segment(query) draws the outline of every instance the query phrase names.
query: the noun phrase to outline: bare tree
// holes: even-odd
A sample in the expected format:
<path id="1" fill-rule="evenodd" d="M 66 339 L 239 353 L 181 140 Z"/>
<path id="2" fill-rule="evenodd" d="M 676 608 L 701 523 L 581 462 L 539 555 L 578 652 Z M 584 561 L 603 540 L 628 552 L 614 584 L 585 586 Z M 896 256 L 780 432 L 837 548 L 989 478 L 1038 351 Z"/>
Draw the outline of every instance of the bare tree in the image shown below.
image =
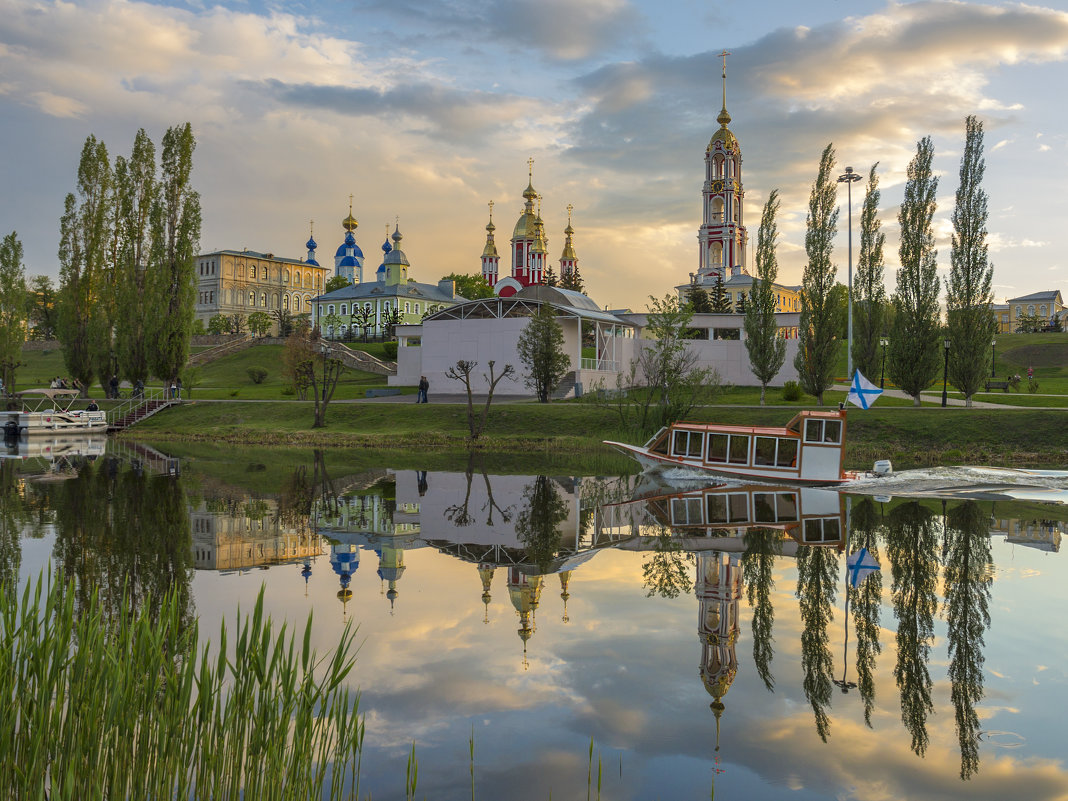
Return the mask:
<path id="1" fill-rule="evenodd" d="M 506 364 L 499 375 L 495 374 L 495 360 L 488 361 L 489 375 L 483 374 L 483 378 L 488 384 L 488 393 L 480 415 L 476 415 L 471 384 L 471 375 L 477 366 L 477 362 L 460 359 L 454 366 L 449 368 L 445 374 L 450 379 L 460 381 L 464 384 L 467 396 L 467 415 L 470 440 L 474 441 L 479 437 L 484 429 L 489 409 L 497 386 L 502 379 L 517 380 L 517 374 L 512 364 Z"/>

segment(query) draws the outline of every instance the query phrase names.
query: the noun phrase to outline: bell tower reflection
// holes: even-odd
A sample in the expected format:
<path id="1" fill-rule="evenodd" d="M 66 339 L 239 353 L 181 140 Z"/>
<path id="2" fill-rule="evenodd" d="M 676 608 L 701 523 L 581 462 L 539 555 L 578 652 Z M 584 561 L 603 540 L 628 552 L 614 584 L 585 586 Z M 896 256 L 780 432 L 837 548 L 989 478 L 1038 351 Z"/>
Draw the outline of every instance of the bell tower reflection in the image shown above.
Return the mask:
<path id="1" fill-rule="evenodd" d="M 729 689 L 737 673 L 738 665 L 735 649 L 739 633 L 739 602 L 742 591 L 742 572 L 738 555 L 713 550 L 700 552 L 697 556 L 697 574 L 696 591 L 699 611 L 698 630 L 702 645 L 700 676 L 705 687 L 714 700 L 710 705 L 716 717 L 717 735 L 716 751 L 719 749 L 719 722 L 725 707 L 721 700 Z"/>
<path id="2" fill-rule="evenodd" d="M 523 662 L 524 668 L 529 666 L 527 659 L 527 644 L 535 631 L 535 611 L 539 604 L 544 578 L 540 575 L 529 575 L 523 572 L 517 567 L 509 567 L 507 584 L 510 600 L 519 618 L 519 627 L 516 632 L 523 643 Z"/>

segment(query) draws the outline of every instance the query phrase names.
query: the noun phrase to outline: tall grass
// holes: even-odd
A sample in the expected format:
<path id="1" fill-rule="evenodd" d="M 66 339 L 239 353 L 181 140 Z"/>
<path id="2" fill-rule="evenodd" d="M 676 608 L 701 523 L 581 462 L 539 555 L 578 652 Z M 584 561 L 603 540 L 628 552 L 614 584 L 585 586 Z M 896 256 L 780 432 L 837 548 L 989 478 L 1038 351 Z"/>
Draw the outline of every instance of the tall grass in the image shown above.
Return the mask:
<path id="1" fill-rule="evenodd" d="M 285 625 L 276 630 L 264 613 L 262 590 L 251 614 L 239 619 L 232 648 L 224 622 L 214 654 L 209 643 L 200 649 L 197 623 L 183 626 L 177 594 L 167 593 L 154 620 L 145 607 L 130 612 L 131 603 L 110 620 L 96 593 L 78 609 L 73 584 L 39 579 L 28 584 L 20 600 L 10 586 L 0 587 L 0 743 L 0 771 L 9 797 L 52 800 L 109 798 L 278 799 L 359 797 L 359 768 L 365 727 L 358 715 L 358 697 L 342 684 L 354 664 L 354 630 L 346 627 L 334 652 L 321 658 L 311 648 L 310 615 L 299 647 Z"/>

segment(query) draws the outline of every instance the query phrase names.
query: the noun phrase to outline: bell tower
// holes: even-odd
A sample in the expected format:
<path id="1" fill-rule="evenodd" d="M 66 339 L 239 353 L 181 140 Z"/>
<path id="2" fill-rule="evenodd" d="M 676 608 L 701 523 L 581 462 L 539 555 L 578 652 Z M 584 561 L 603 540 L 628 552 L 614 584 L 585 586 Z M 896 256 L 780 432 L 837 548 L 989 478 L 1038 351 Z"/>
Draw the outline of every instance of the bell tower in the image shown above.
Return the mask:
<path id="1" fill-rule="evenodd" d="M 741 171 L 742 158 L 739 142 L 728 126 L 732 118 L 726 108 L 726 57 L 731 54 L 725 50 L 719 55 L 723 59 L 722 78 L 722 109 L 717 117 L 720 127 L 713 135 L 705 151 L 705 174 L 702 192 L 703 221 L 698 233 L 699 245 L 699 267 L 696 278 L 699 284 L 711 285 L 719 274 L 725 282 L 733 275 L 745 274 L 747 235 L 743 217 L 743 202 L 744 193 Z"/>

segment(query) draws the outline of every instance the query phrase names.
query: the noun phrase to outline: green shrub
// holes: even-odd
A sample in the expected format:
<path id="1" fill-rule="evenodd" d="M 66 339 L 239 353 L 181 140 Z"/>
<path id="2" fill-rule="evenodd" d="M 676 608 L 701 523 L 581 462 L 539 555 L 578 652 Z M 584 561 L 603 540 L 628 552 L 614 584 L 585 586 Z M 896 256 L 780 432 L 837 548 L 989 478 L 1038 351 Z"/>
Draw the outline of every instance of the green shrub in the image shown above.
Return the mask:
<path id="1" fill-rule="evenodd" d="M 290 385 L 284 385 L 281 390 L 281 394 L 285 396 L 291 396 L 295 394 L 295 388 Z"/>
<path id="2" fill-rule="evenodd" d="M 800 400 L 803 393 L 797 381 L 786 381 L 782 389 L 782 395 L 784 401 L 793 402 Z"/>
<path id="3" fill-rule="evenodd" d="M 238 397 L 239 393 L 239 390 L 235 389 L 230 392 L 230 397 Z"/>
<path id="4" fill-rule="evenodd" d="M 397 360 L 398 347 L 398 343 L 395 341 L 383 343 L 383 354 L 386 360 L 393 361 Z"/>
<path id="5" fill-rule="evenodd" d="M 255 384 L 262 384 L 268 375 L 268 371 L 261 367 L 249 367 L 246 371 L 251 381 Z"/>

